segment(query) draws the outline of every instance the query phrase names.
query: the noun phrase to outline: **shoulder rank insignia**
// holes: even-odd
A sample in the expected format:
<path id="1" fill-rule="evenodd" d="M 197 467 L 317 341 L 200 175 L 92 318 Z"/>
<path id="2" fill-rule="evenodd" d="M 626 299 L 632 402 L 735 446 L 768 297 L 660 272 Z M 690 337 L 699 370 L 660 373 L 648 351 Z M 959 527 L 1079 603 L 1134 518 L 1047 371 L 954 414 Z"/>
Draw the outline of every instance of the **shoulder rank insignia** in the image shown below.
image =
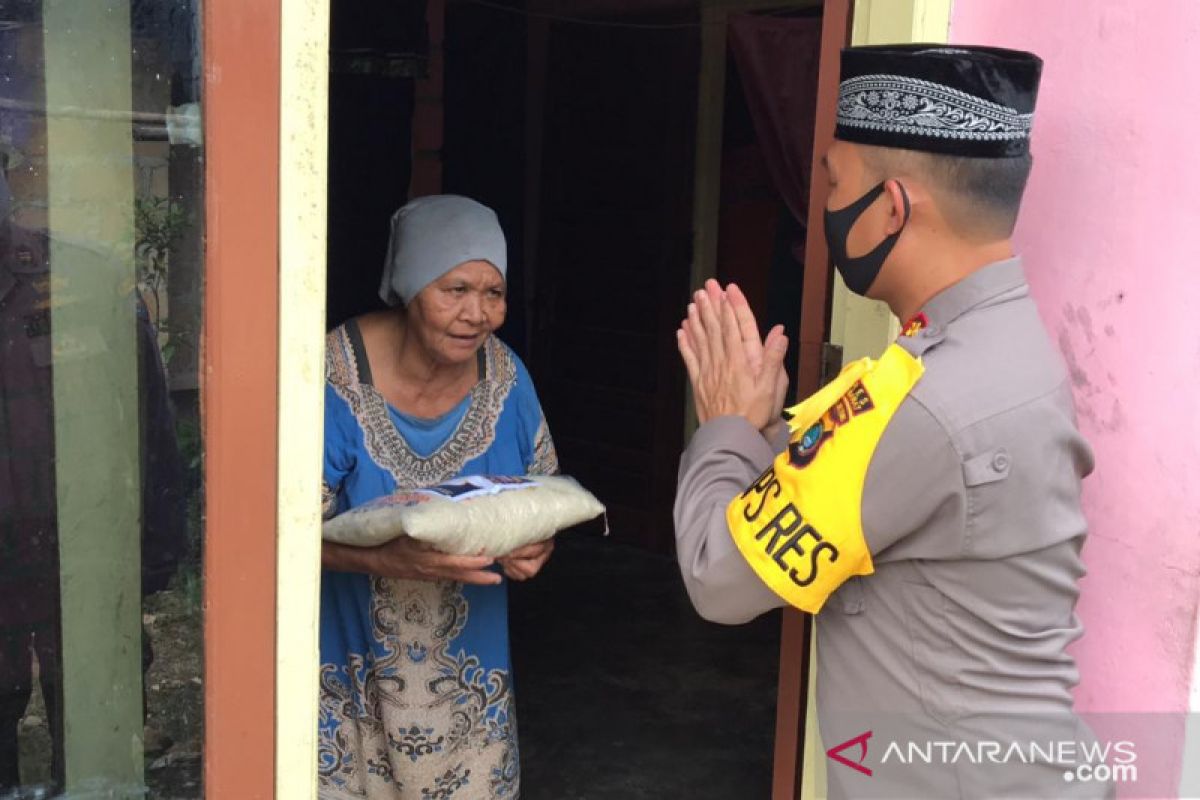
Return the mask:
<path id="1" fill-rule="evenodd" d="M 929 326 L 929 321 L 927 316 L 923 313 L 919 313 L 908 321 L 904 327 L 902 336 L 909 337 L 913 337 Z"/>

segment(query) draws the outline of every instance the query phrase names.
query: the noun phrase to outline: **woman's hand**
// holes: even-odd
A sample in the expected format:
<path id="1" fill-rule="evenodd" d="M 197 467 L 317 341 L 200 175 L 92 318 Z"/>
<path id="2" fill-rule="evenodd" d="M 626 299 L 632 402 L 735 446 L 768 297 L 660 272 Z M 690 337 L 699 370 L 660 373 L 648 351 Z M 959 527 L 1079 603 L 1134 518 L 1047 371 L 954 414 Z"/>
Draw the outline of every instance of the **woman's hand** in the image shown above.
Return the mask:
<path id="1" fill-rule="evenodd" d="M 553 540 L 547 540 L 521 548 L 498 560 L 506 576 L 515 581 L 525 581 L 535 576 L 548 560 L 554 549 Z"/>
<path id="2" fill-rule="evenodd" d="M 431 581 L 449 581 L 478 585 L 495 585 L 501 583 L 501 575 L 486 568 L 496 563 L 494 558 L 483 556 L 458 556 L 441 553 L 426 544 L 404 535 L 385 544 L 369 548 L 352 547 L 328 542 L 323 542 L 322 561 L 324 568 L 336 571 L 358 572 L 390 578 Z"/>

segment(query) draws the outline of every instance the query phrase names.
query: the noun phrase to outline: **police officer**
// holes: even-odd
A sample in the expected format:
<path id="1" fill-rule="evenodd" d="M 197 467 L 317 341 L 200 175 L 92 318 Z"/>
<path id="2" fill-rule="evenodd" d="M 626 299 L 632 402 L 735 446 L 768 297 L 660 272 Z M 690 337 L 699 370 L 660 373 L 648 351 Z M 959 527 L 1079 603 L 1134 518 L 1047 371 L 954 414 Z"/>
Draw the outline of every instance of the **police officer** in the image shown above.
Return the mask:
<path id="1" fill-rule="evenodd" d="M 50 329 L 51 293 L 46 237 L 0 220 L 0 512 L 0 791 L 15 789 L 19 783 L 17 729 L 33 688 L 30 649 L 36 649 L 49 725 L 56 733 L 62 729 L 58 614 L 59 583 L 56 514 L 55 471 L 52 446 L 54 421 Z M 54 736 L 53 767 L 57 773 L 62 762 L 61 736 Z"/>
<path id="2" fill-rule="evenodd" d="M 832 259 L 851 291 L 885 302 L 905 324 L 903 335 L 878 360 L 858 362 L 779 422 L 785 339 L 778 328 L 760 342 L 753 315 L 738 288 L 709 285 L 697 294 L 678 335 L 701 423 L 681 461 L 675 512 L 678 557 L 690 598 L 704 618 L 733 625 L 785 604 L 817 614 L 817 707 L 824 746 L 833 750 L 828 770 L 830 797 L 1094 796 L 1105 788 L 1072 782 L 1068 773 L 1079 746 L 1044 756 L 1047 740 L 1086 743 L 1091 735 L 1074 717 L 1071 692 L 1079 673 L 1066 648 L 1083 633 L 1075 612 L 1086 523 L 1080 507 L 1081 481 L 1094 466 L 1091 451 L 1077 429 L 1068 375 L 1040 320 L 1010 239 L 1031 165 L 1028 142 L 1042 62 L 1033 54 L 981 47 L 913 45 L 845 49 L 835 141 L 823 158 L 830 186 L 824 227 Z"/>
<path id="3" fill-rule="evenodd" d="M 0 796 L 20 787 L 18 729 L 35 687 L 31 651 L 37 656 L 39 678 L 52 745 L 50 770 L 54 786 L 61 787 L 64 779 L 61 635 L 53 369 L 51 331 L 54 303 L 75 301 L 65 280 L 52 284 L 49 235 L 8 222 L 4 201 L 0 200 Z M 142 596 L 165 590 L 178 564 L 188 550 L 185 499 L 185 469 L 176 439 L 166 377 L 154 327 L 140 296 L 134 294 L 138 343 L 141 458 Z M 152 653 L 148 637 L 143 639 L 143 675 L 150 666 Z M 63 246 L 58 253 L 93 258 L 74 247 Z M 6 186 L 0 170 L 0 198 Z M 161 736 L 155 736 L 158 746 L 165 746 Z"/>

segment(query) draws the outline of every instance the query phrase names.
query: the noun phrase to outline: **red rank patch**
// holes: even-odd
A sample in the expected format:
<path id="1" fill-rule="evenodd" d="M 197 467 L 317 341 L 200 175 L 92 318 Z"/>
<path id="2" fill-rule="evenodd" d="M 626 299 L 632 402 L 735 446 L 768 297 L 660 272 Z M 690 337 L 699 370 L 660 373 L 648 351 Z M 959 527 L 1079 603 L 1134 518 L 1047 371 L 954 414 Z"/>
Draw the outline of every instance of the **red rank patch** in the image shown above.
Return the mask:
<path id="1" fill-rule="evenodd" d="M 929 326 L 929 321 L 927 317 L 924 313 L 919 313 L 907 322 L 904 328 L 903 336 L 908 337 L 914 337 L 922 330 Z"/>

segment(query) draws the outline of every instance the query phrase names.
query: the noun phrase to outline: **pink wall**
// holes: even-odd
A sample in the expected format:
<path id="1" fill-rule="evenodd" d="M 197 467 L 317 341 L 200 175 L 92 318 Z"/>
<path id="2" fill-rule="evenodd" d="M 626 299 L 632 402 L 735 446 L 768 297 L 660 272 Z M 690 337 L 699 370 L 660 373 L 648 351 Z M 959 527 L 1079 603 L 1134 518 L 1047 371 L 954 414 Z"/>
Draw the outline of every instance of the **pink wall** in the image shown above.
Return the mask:
<path id="1" fill-rule="evenodd" d="M 1084 555 L 1089 569 L 1079 609 L 1087 631 L 1074 650 L 1084 676 L 1076 696 L 1083 711 L 1186 711 L 1195 652 L 1194 636 L 1200 589 L 1200 91 L 1200 2 L 1185 0 L 955 0 L 950 41 L 1029 49 L 1046 61 L 1034 130 L 1035 165 L 1017 234 L 1039 309 L 1070 366 L 1083 430 L 1096 449 L 1098 468 L 1086 484 L 1085 503 L 1092 530 Z"/>

